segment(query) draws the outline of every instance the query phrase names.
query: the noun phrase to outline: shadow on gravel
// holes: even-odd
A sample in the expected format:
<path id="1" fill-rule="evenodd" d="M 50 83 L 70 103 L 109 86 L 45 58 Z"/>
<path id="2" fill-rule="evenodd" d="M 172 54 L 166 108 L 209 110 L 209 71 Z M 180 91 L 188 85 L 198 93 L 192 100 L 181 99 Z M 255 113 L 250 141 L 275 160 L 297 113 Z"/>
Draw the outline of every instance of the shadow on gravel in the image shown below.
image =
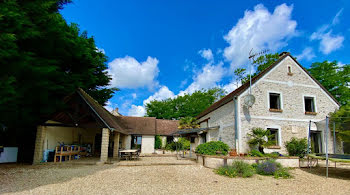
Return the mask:
<path id="1" fill-rule="evenodd" d="M 329 167 L 328 177 L 330 178 L 334 178 L 346 180 L 350 180 L 350 168 L 346 168 L 340 167 L 339 168 Z M 304 168 L 300 169 L 302 170 L 309 173 L 324 177 L 326 177 L 326 168 L 324 167 L 314 167 L 310 169 L 308 168 Z"/>

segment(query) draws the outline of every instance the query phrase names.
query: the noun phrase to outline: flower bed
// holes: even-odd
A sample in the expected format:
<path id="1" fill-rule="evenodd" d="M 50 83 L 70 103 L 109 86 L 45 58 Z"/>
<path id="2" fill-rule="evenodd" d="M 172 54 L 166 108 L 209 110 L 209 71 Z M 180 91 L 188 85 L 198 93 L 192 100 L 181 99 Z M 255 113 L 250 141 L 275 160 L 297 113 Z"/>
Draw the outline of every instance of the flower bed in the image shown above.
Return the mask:
<path id="1" fill-rule="evenodd" d="M 264 161 L 268 158 L 264 157 L 241 157 L 221 156 L 201 155 L 197 155 L 197 163 L 206 167 L 215 169 L 221 167 L 221 166 L 230 165 L 235 161 L 242 161 L 250 164 L 257 163 Z M 293 167 L 291 168 L 299 167 L 299 157 L 278 157 L 277 159 L 276 157 L 276 162 L 280 163 L 283 167 Z"/>

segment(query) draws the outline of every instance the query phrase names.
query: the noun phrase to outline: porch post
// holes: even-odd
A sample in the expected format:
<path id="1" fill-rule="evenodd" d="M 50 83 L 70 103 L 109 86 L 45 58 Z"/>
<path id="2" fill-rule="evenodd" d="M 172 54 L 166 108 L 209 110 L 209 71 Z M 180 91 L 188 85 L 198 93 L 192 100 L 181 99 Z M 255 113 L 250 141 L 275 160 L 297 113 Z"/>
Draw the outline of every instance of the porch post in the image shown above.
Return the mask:
<path id="1" fill-rule="evenodd" d="M 114 138 L 114 143 L 113 154 L 113 158 L 118 158 L 119 148 L 120 133 L 116 132 L 115 131 Z"/>
<path id="2" fill-rule="evenodd" d="M 33 164 L 37 164 L 41 162 L 43 159 L 44 143 L 46 135 L 46 127 L 44 126 L 38 126 L 37 129 L 35 145 L 34 155 L 33 160 Z"/>
<path id="3" fill-rule="evenodd" d="M 108 128 L 103 128 L 102 130 L 102 134 L 101 149 L 100 162 L 107 162 L 108 158 L 108 151 L 109 141 L 109 137 L 110 133 Z"/>

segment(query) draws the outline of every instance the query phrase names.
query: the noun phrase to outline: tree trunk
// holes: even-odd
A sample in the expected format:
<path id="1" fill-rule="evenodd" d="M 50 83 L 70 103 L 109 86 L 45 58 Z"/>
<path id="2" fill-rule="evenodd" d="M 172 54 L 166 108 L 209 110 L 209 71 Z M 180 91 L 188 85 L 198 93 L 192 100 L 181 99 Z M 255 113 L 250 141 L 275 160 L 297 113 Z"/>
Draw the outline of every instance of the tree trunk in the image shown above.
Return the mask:
<path id="1" fill-rule="evenodd" d="M 260 153 L 261 152 L 263 154 L 264 154 L 264 150 L 262 149 L 265 149 L 261 146 L 258 147 Z"/>

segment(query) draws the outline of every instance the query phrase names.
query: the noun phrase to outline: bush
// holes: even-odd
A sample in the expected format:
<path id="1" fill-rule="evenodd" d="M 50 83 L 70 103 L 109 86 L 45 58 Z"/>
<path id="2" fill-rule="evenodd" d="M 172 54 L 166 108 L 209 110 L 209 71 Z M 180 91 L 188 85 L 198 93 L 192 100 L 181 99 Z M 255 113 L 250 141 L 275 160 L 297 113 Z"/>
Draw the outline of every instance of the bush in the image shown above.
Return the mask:
<path id="1" fill-rule="evenodd" d="M 273 152 L 271 153 L 267 153 L 263 156 L 273 158 L 277 158 L 281 155 L 277 152 Z"/>
<path id="2" fill-rule="evenodd" d="M 253 176 L 255 172 L 254 168 L 250 165 L 249 164 L 242 161 L 236 161 L 231 165 L 233 166 L 224 166 L 217 169 L 216 172 L 218 174 L 230 177 L 235 177 L 237 176 L 244 177 L 244 178 Z"/>
<path id="3" fill-rule="evenodd" d="M 196 149 L 196 153 L 200 154 L 209 155 L 217 155 L 217 152 L 219 152 L 223 155 L 227 155 L 229 150 L 229 146 L 223 142 L 221 141 L 212 141 L 198 145 Z"/>
<path id="4" fill-rule="evenodd" d="M 176 151 L 176 149 L 181 150 L 189 150 L 190 148 L 190 141 L 185 138 L 179 138 L 177 142 L 172 142 L 168 144 L 165 146 L 165 150 Z"/>
<path id="5" fill-rule="evenodd" d="M 155 138 L 155 149 L 161 149 L 162 145 L 162 140 L 160 136 L 158 135 L 156 135 Z"/>
<path id="6" fill-rule="evenodd" d="M 258 164 L 256 168 L 256 172 L 261 175 L 274 175 L 277 170 L 281 168 L 282 168 L 281 164 L 276 162 L 275 160 L 269 159 L 262 163 Z"/>
<path id="7" fill-rule="evenodd" d="M 289 174 L 289 169 L 287 168 L 280 168 L 276 170 L 274 174 L 274 178 L 283 178 L 285 179 L 290 178 L 292 177 L 290 173 Z"/>
<path id="8" fill-rule="evenodd" d="M 255 150 L 251 150 L 248 154 L 249 156 L 258 157 L 264 157 L 264 153 L 263 155 L 260 151 L 253 149 Z"/>
<path id="9" fill-rule="evenodd" d="M 292 156 L 297 156 L 301 158 L 303 158 L 305 155 L 307 151 L 307 140 L 308 139 L 304 138 L 299 139 L 294 137 L 289 141 L 285 142 L 285 146 L 287 150 L 289 155 Z"/>

